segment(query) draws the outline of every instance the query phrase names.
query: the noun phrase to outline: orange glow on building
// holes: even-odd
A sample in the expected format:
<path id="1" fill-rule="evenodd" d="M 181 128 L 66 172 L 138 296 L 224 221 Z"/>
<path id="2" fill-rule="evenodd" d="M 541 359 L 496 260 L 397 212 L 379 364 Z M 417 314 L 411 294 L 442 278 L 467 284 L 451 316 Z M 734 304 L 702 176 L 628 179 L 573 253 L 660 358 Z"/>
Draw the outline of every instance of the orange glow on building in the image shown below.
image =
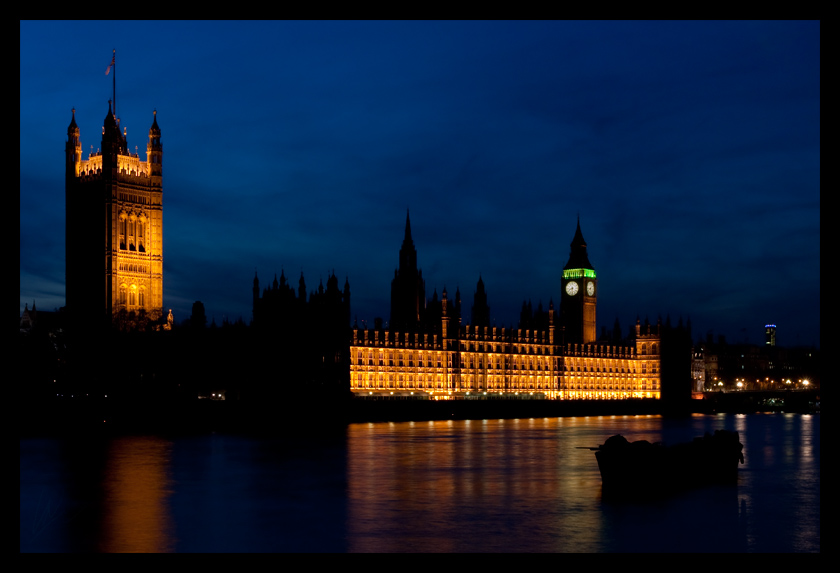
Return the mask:
<path id="1" fill-rule="evenodd" d="M 489 399 L 500 398 L 578 400 L 617 400 L 635 398 L 661 398 L 660 328 L 637 323 L 634 340 L 615 346 L 594 341 L 596 295 L 595 274 L 588 260 L 579 224 L 572 245 L 570 261 L 577 268 L 563 277 L 562 288 L 569 292 L 564 325 L 558 326 L 553 304 L 534 321 L 534 328 L 507 329 L 480 325 L 460 325 L 460 292 L 450 301 L 444 288 L 442 300 L 424 301 L 422 273 L 416 270 L 416 256 L 407 218 L 399 271 L 394 276 L 410 276 L 405 292 L 398 292 L 397 278 L 392 286 L 392 318 L 399 304 L 405 303 L 408 311 L 400 313 L 399 330 L 353 328 L 350 349 L 350 389 L 359 397 L 419 399 Z M 473 317 L 490 315 L 481 277 L 477 287 Z M 583 290 L 566 287 L 570 281 L 582 277 L 588 280 Z M 425 308 L 425 323 L 418 315 L 416 308 Z"/>
<path id="2" fill-rule="evenodd" d="M 359 396 L 394 396 L 436 399 L 456 399 L 540 396 L 547 399 L 570 400 L 616 400 L 634 398 L 660 398 L 660 341 L 657 333 L 639 333 L 634 346 L 613 346 L 598 344 L 552 344 L 539 332 L 500 328 L 473 328 L 468 325 L 461 328 L 449 338 L 421 333 L 398 333 L 354 328 L 352 333 L 350 374 L 351 390 Z"/>
<path id="3" fill-rule="evenodd" d="M 98 310 L 104 307 L 106 320 L 114 321 L 123 313 L 144 313 L 149 320 L 157 320 L 163 315 L 162 212 L 162 158 L 161 133 L 154 115 L 148 138 L 145 161 L 128 150 L 125 133 L 120 133 L 119 122 L 109 107 L 102 131 L 102 149 L 90 153 L 87 159 L 83 159 L 80 131 L 75 121 L 75 110 L 69 127 L 66 148 L 66 195 L 67 211 L 66 244 L 68 309 L 75 317 L 95 317 Z M 100 279 L 104 267 L 105 282 Z"/>

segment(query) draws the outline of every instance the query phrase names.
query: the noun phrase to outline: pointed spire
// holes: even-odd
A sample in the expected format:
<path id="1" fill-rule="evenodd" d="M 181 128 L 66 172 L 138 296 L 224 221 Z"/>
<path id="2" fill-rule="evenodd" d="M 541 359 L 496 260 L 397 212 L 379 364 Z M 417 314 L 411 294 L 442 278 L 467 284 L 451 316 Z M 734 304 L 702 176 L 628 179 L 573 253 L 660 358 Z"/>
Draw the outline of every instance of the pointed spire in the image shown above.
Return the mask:
<path id="1" fill-rule="evenodd" d="M 570 269 L 581 268 L 595 270 L 588 258 L 586 241 L 583 237 L 580 225 L 579 215 L 577 221 L 576 230 L 572 241 L 570 245 L 570 257 L 564 269 Z"/>
<path id="2" fill-rule="evenodd" d="M 572 248 L 579 247 L 586 248 L 586 243 L 582 235 L 582 232 L 580 226 L 580 220 L 578 214 L 577 221 L 576 231 L 571 244 Z"/>
<path id="3" fill-rule="evenodd" d="M 68 134 L 77 134 L 79 130 L 75 120 L 75 108 L 73 108 L 72 111 L 72 115 L 70 124 L 68 127 Z"/>
<path id="4" fill-rule="evenodd" d="M 411 233 L 410 222 L 409 211 L 407 207 L 405 234 L 404 241 L 410 243 L 412 242 Z"/>
<path id="5" fill-rule="evenodd" d="M 418 277 L 417 262 L 417 253 L 412 239 L 411 232 L 409 214 L 407 210 L 406 219 L 406 223 L 404 239 L 399 254 L 399 274 L 408 278 L 404 279 L 412 282 L 417 279 L 407 277 L 414 277 Z"/>
<path id="6" fill-rule="evenodd" d="M 156 108 L 153 112 L 153 123 L 149 131 L 149 137 L 160 137 L 161 131 L 157 123 L 156 118 Z"/>
<path id="7" fill-rule="evenodd" d="M 106 128 L 109 127 L 116 127 L 116 121 L 112 111 L 112 101 L 108 99 L 109 107 L 108 112 L 105 119 L 105 124 Z"/>
<path id="8" fill-rule="evenodd" d="M 328 277 L 326 288 L 327 292 L 335 293 L 339 293 L 338 279 L 334 272 L 334 269 Z"/>

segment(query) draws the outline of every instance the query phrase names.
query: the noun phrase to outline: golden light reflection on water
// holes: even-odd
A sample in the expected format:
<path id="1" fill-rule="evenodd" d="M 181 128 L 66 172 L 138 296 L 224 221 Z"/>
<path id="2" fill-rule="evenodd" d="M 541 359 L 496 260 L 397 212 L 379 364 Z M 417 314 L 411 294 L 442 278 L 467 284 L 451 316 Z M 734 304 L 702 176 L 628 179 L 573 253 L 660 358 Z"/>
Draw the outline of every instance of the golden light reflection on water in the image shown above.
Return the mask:
<path id="1" fill-rule="evenodd" d="M 110 444 L 103 481 L 103 499 L 102 532 L 99 550 L 105 552 L 168 552 L 174 549 L 173 530 L 168 501 L 171 494 L 171 482 L 168 474 L 171 454 L 171 443 L 165 439 L 154 437 L 126 437 L 113 440 Z"/>
<path id="2" fill-rule="evenodd" d="M 442 421 L 351 425 L 348 434 L 348 551 L 369 552 L 435 551 L 440 552 L 489 551 L 555 551 L 594 550 L 601 536 L 600 512 L 582 510 L 582 504 L 597 504 L 600 479 L 592 451 L 574 449 L 580 442 L 561 439 L 568 432 L 581 435 L 571 419 L 523 419 L 511 420 Z M 546 539 L 557 539 L 555 547 L 545 547 Z M 524 528 L 533 532 L 533 546 Z"/>
<path id="3" fill-rule="evenodd" d="M 21 552 L 316 551 L 361 552 L 820 552 L 820 436 L 819 415 L 698 415 L 687 419 L 652 416 L 596 416 L 575 418 L 355 424 L 325 442 L 323 436 L 301 442 L 300 434 L 260 439 L 216 435 L 170 441 L 147 436 L 97 440 L 21 440 Z M 738 430 L 745 445 L 746 463 L 739 468 L 738 487 L 702 488 L 648 503 L 612 503 L 601 496 L 601 482 L 593 452 L 578 447 L 596 446 L 617 432 L 630 439 L 678 443 L 721 428 Z"/>
<path id="4" fill-rule="evenodd" d="M 815 521 L 810 513 L 814 507 L 820 507 L 820 469 L 818 459 L 819 453 L 814 451 L 819 449 L 819 428 L 816 424 L 815 415 L 803 415 L 798 418 L 800 439 L 799 462 L 799 478 L 807 480 L 811 487 L 807 488 L 796 488 L 799 503 L 796 507 L 795 523 L 806 525 L 791 528 L 796 547 L 806 549 L 814 545 L 815 541 L 818 549 L 820 536 L 819 520 Z"/>

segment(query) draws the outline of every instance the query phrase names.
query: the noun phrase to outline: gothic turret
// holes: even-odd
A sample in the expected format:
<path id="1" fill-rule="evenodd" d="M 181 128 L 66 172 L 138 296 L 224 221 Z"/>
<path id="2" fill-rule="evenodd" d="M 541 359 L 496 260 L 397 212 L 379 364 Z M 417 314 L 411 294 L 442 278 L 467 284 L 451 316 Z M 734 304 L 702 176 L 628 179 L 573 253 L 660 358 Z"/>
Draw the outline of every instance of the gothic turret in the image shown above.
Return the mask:
<path id="1" fill-rule="evenodd" d="M 103 173 L 108 173 L 112 171 L 115 175 L 119 167 L 118 158 L 119 155 L 127 155 L 127 147 L 125 138 L 120 132 L 118 122 L 111 109 L 111 102 L 109 99 L 109 108 L 103 126 L 101 149 L 102 153 L 102 169 Z"/>
<path id="2" fill-rule="evenodd" d="M 66 177 L 71 178 L 78 176 L 82 157 L 81 143 L 80 138 L 80 131 L 75 119 L 75 107 L 72 111 L 71 123 L 68 127 L 67 134 L 68 138 L 66 144 Z"/>
<path id="3" fill-rule="evenodd" d="M 481 275 L 480 275 L 474 296 L 474 301 L 471 312 L 471 321 L 473 326 L 478 327 L 486 327 L 490 326 L 489 311 L 489 307 L 487 304 L 487 297 L 484 284 Z"/>
<path id="4" fill-rule="evenodd" d="M 399 268 L 395 270 L 395 275 L 392 282 L 391 297 L 391 309 L 390 330 L 395 331 L 413 332 L 417 330 L 422 322 L 425 309 L 425 287 L 421 272 L 417 267 L 417 255 L 411 234 L 410 219 L 407 210 L 405 233 L 399 255 Z"/>
<path id="5" fill-rule="evenodd" d="M 442 293 L 441 304 L 440 306 L 441 310 L 441 334 L 443 339 L 449 338 L 450 332 L 450 327 L 452 319 L 451 312 L 448 300 L 446 287 L 444 286 Z M 434 299 L 436 300 L 436 290 Z"/>
<path id="6" fill-rule="evenodd" d="M 152 178 L 162 176 L 162 145 L 160 140 L 161 136 L 161 132 L 156 120 L 156 109 L 153 113 L 153 123 L 149 131 L 149 140 L 147 144 L 147 161 L 149 162 Z M 159 180 L 156 181 L 159 185 Z"/>

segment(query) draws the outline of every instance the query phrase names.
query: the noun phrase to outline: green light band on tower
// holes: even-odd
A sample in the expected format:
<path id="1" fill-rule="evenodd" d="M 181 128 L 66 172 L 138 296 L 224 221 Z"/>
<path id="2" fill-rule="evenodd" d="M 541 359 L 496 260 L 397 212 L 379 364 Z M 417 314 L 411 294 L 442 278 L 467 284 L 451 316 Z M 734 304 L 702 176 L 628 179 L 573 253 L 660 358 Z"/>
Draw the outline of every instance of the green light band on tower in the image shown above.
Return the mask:
<path id="1" fill-rule="evenodd" d="M 578 268 L 576 269 L 567 269 L 563 270 L 563 279 L 584 278 L 597 278 L 595 270 L 589 269 Z"/>

